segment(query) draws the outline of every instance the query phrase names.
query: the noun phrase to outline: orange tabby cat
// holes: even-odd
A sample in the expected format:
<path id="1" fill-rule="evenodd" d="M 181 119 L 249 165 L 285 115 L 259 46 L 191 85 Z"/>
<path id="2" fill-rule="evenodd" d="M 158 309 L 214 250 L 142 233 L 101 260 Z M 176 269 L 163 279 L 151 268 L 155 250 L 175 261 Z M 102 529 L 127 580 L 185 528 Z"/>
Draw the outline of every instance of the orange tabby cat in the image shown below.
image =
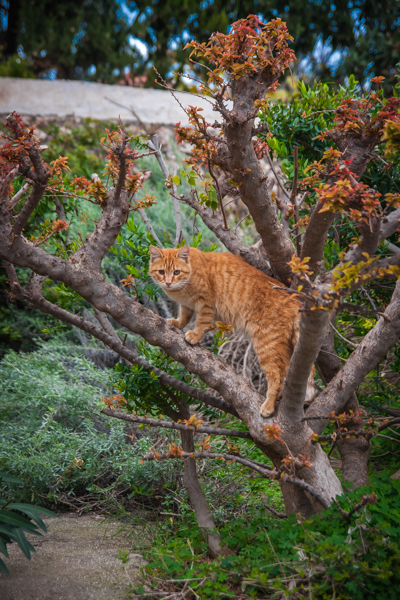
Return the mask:
<path id="1" fill-rule="evenodd" d="M 267 378 L 268 384 L 267 397 L 261 408 L 261 416 L 268 417 L 273 414 L 299 333 L 299 303 L 286 293 L 275 288 L 279 283 L 231 253 L 206 253 L 186 245 L 178 249 L 162 249 L 150 246 L 150 263 L 149 272 L 154 281 L 165 291 L 170 298 L 178 302 L 180 306 L 179 318 L 168 320 L 177 327 L 184 328 L 196 312 L 195 328 L 186 332 L 185 337 L 190 344 L 198 343 L 212 322 L 216 319 L 232 324 L 235 330 L 245 332 L 251 340 L 261 366 Z M 314 394 L 313 372 L 310 377 L 307 393 L 307 401 L 311 400 Z"/>

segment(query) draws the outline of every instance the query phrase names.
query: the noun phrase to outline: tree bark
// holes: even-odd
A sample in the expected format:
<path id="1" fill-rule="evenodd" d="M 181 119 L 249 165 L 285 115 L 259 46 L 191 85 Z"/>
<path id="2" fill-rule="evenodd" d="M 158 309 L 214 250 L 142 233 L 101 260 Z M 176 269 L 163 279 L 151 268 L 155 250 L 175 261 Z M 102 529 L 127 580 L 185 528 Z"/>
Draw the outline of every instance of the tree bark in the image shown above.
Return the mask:
<path id="1" fill-rule="evenodd" d="M 345 438 L 337 441 L 337 448 L 339 452 L 342 464 L 342 472 L 343 480 L 351 483 L 354 488 L 362 487 L 369 484 L 368 469 L 368 460 L 371 447 L 371 443 L 365 438 Z M 325 386 L 329 383 L 341 369 L 341 364 L 339 358 L 335 355 L 333 329 L 325 337 L 317 361 L 317 367 Z M 351 411 L 355 412 L 359 409 L 359 405 L 356 394 L 353 392 L 343 411 L 347 413 Z M 359 423 L 353 423 L 352 429 L 363 428 Z M 330 321 L 334 324 L 335 320 L 335 314 L 333 314 Z M 316 423 L 311 421 L 310 426 Z"/>
<path id="2" fill-rule="evenodd" d="M 220 554 L 222 550 L 221 545 L 221 538 L 219 534 L 216 530 L 214 519 L 203 490 L 198 479 L 196 465 L 196 460 L 192 458 L 188 458 L 184 460 L 184 485 L 188 493 L 191 504 L 194 510 L 199 527 L 203 537 L 209 546 L 210 555 L 214 558 Z M 182 447 L 185 452 L 194 452 L 194 435 L 193 431 L 180 431 Z M 190 419 L 190 412 L 188 407 L 185 402 L 180 401 L 180 419 Z"/>
<path id="3" fill-rule="evenodd" d="M 357 438 L 343 438 L 336 441 L 342 464 L 342 472 L 343 480 L 351 483 L 353 488 L 356 488 L 369 485 L 368 465 L 368 461 L 371 448 L 371 442 L 364 437 Z M 359 407 L 358 401 L 354 393 L 344 409 L 346 413 L 358 411 Z M 348 425 L 350 429 L 363 429 L 362 424 L 354 422 Z"/>

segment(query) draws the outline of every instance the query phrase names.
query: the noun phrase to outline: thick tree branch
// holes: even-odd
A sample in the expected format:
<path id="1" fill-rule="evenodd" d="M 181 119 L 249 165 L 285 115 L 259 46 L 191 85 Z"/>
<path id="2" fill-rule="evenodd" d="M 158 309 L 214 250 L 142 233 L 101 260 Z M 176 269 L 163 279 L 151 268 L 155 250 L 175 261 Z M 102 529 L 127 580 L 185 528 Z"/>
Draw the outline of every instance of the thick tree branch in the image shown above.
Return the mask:
<path id="1" fill-rule="evenodd" d="M 346 253 L 344 262 L 350 261 L 355 264 L 356 264 L 365 259 L 362 253 L 366 253 L 370 256 L 374 255 L 380 243 L 381 222 L 378 217 L 374 217 L 371 222 L 371 224 L 364 224 L 360 228 L 362 232 L 362 239 L 360 244 L 356 244 L 350 251 Z"/>
<path id="2" fill-rule="evenodd" d="M 306 414 L 307 418 L 326 415 L 333 411 L 337 412 L 342 409 L 351 395 L 366 376 L 379 362 L 396 343 L 400 336 L 400 279 L 397 283 L 390 303 L 384 313 L 391 321 L 380 318 L 376 325 L 364 338 L 348 359 L 346 363 L 310 407 Z M 317 420 L 312 427 L 318 434 L 325 428 L 327 420 Z"/>
<path id="3" fill-rule="evenodd" d="M 253 249 L 245 245 L 236 234 L 231 230 L 225 230 L 223 221 L 216 215 L 211 208 L 204 205 L 199 204 L 192 194 L 192 196 L 181 196 L 180 198 L 189 206 L 193 208 L 207 226 L 231 253 L 239 256 L 244 259 L 247 263 L 257 268 L 272 278 L 273 273 L 268 263 L 264 258 L 259 249 Z"/>
<path id="4" fill-rule="evenodd" d="M 326 333 L 326 328 L 329 321 L 329 315 L 328 311 L 322 310 L 311 311 L 303 312 L 300 319 L 300 336 L 291 360 L 288 372 L 285 381 L 282 393 L 282 399 L 281 406 L 282 416 L 293 421 L 300 421 L 304 415 L 304 401 L 306 394 L 307 384 L 312 367 L 319 353 L 320 347 Z"/>
<path id="5" fill-rule="evenodd" d="M 239 115 L 225 127 L 226 137 L 232 158 L 232 170 L 235 182 L 239 184 L 239 190 L 242 201 L 247 207 L 253 219 L 256 228 L 263 242 L 273 271 L 276 277 L 285 284 L 290 284 L 292 273 L 288 264 L 296 250 L 291 241 L 285 234 L 276 212 L 269 184 L 262 171 L 252 145 L 251 138 L 252 122 Z"/>
<path id="6" fill-rule="evenodd" d="M 276 81 L 278 72 L 272 68 L 269 72 L 265 70 L 251 76 L 245 76 L 236 80 L 232 111 L 224 111 L 224 132 L 229 154 L 229 164 L 227 170 L 231 172 L 235 181 L 239 185 L 238 189 L 242 200 L 247 207 L 253 219 L 256 228 L 264 244 L 272 270 L 279 280 L 288 285 L 291 281 L 292 273 L 288 263 L 295 252 L 293 244 L 284 232 L 276 212 L 269 184 L 262 171 L 252 143 L 254 121 L 257 110 L 254 106 L 255 101 L 264 95 L 272 83 Z"/>
<path id="7" fill-rule="evenodd" d="M 186 394 L 194 399 L 238 417 L 238 415 L 235 409 L 221 398 L 216 397 L 175 378 L 154 366 L 148 363 L 134 352 L 122 344 L 115 332 L 111 335 L 78 315 L 74 315 L 44 299 L 42 295 L 29 293 L 21 287 L 16 276 L 15 270 L 11 264 L 4 261 L 5 266 L 12 292 L 17 297 L 27 300 L 33 305 L 44 313 L 49 314 L 64 322 L 68 323 L 86 332 L 105 344 L 115 352 L 130 363 L 135 364 L 143 368 L 149 372 L 153 372 L 159 379 L 161 384 L 171 387 L 177 391 Z"/>
<path id="8" fill-rule="evenodd" d="M 398 208 L 392 212 L 386 217 L 382 219 L 379 238 L 379 242 L 381 242 L 389 237 L 394 233 L 400 229 L 400 208 Z"/>
<path id="9" fill-rule="evenodd" d="M 305 233 L 301 256 L 302 261 L 306 256 L 310 258 L 308 265 L 313 274 L 310 279 L 314 280 L 318 272 L 319 263 L 322 259 L 328 232 L 337 213 L 320 210 L 325 206 L 323 202 L 319 201 L 314 209 Z M 372 160 L 371 151 L 380 138 L 378 132 L 355 134 L 352 131 L 344 135 L 340 132 L 336 132 L 332 135 L 339 149 L 342 153 L 340 162 L 351 161 L 351 171 L 359 178 L 362 176 L 368 163 Z M 333 184 L 332 178 L 328 178 L 328 183 Z"/>

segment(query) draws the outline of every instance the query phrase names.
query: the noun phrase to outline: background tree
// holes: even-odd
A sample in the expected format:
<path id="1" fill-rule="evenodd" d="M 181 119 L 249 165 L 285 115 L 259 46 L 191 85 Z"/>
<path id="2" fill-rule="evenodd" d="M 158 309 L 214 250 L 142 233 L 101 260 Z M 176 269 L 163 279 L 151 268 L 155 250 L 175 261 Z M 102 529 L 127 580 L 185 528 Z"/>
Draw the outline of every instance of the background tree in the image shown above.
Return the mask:
<path id="1" fill-rule="evenodd" d="M 399 29 L 400 9 L 398 2 L 387 0 L 340 0 L 336 3 L 290 0 L 283 5 L 275 0 L 240 0 L 201 2 L 194 0 L 160 2 L 156 0 L 118 2 L 114 0 L 93 0 L 84 3 L 70 2 L 53 4 L 43 1 L 34 5 L 27 0 L 19 0 L 2 6 L 3 31 L 0 40 L 5 58 L 15 54 L 19 45 L 33 62 L 35 73 L 46 73 L 51 69 L 57 69 L 58 78 L 88 79 L 113 82 L 125 66 L 135 74 L 149 74 L 147 85 L 153 86 L 152 64 L 156 64 L 163 77 L 188 67 L 188 52 L 184 50 L 185 44 L 192 38 L 204 43 L 214 31 L 228 32 L 229 23 L 250 13 L 261 15 L 264 20 L 278 17 L 289 23 L 293 38 L 293 48 L 300 62 L 305 59 L 301 69 L 314 77 L 342 82 L 353 73 L 361 85 L 375 75 L 384 76 L 387 90 L 393 85 L 397 67 L 400 39 Z M 129 45 L 129 35 L 143 40 L 149 56 L 145 59 Z"/>
<path id="2" fill-rule="evenodd" d="M 128 38 L 131 32 L 129 21 L 116 0 L 90 0 L 89 2 L 69 1 L 54 3 L 45 0 L 33 3 L 28 0 L 23 0 L 16 2 L 11 2 L 7 9 L 3 6 L 3 27 L 7 24 L 1 35 L 0 41 L 4 58 L 11 58 L 20 46 L 23 54 L 29 59 L 28 64 L 36 75 L 49 76 L 50 70 L 56 70 L 56 77 L 62 79 L 81 79 L 108 82 L 115 82 L 125 67 L 135 70 L 142 60 L 140 54 L 129 45 Z"/>
<path id="3" fill-rule="evenodd" d="M 39 144 L 15 114 L 8 118 L 9 142 L 2 150 L 2 174 L 0 214 L 0 254 L 7 272 L 12 295 L 96 337 L 118 353 L 130 367 L 117 383 L 121 393 L 107 399 L 105 413 L 112 417 L 181 431 L 182 447 L 172 444 L 165 452 L 151 453 L 145 459 L 185 459 L 185 482 L 201 528 L 213 554 L 221 551 L 219 535 L 214 530 L 211 512 L 198 486 L 194 458 L 224 459 L 244 464 L 266 478 L 280 481 L 287 513 L 313 514 L 327 508 L 343 488 L 319 442 L 331 441 L 339 447 L 344 477 L 356 487 L 368 483 L 367 465 L 371 438 L 398 421 L 380 422 L 366 418 L 353 392 L 397 342 L 400 335 L 400 286 L 396 281 L 400 272 L 399 248 L 393 244 L 393 257 L 381 243 L 395 234 L 399 225 L 400 197 L 397 191 L 399 97 L 385 98 L 382 89 L 360 97 L 353 78 L 348 87 L 330 97 L 326 85 L 312 90 L 300 85 L 302 99 L 295 105 L 290 137 L 284 142 L 278 140 L 291 118 L 282 102 L 271 106 L 264 96 L 275 89 L 279 77 L 293 60 L 287 28 L 279 19 L 264 25 L 256 16 L 233 24 L 230 34 L 214 34 L 207 44 L 191 43 L 192 55 L 208 62 L 208 82 L 202 86 L 222 121 L 209 124 L 194 106 L 186 109 L 192 127 L 176 127 L 178 139 L 191 142 L 194 154 L 178 175 L 170 176 L 155 138 L 146 143 L 123 132 L 108 132 L 103 142 L 109 153 L 104 182 L 96 174 L 89 180 L 80 177 L 66 190 L 62 172 L 68 161 L 61 156 L 49 166 L 43 161 Z M 137 193 L 148 175 L 134 166 L 137 159 L 153 153 L 162 167 L 176 214 L 175 245 L 181 238 L 180 203 L 191 207 L 226 248 L 275 278 L 303 302 L 299 341 L 294 352 L 276 415 L 264 420 L 258 412 L 264 399 L 253 385 L 218 356 L 204 347 L 189 346 L 181 332 L 142 304 L 141 295 L 153 292 L 147 275 L 148 246 L 156 237 L 148 218 L 149 242 L 140 246 L 131 239 L 136 230 L 133 222 L 123 229 L 130 212 L 144 213 L 155 197 L 138 198 Z M 336 318 L 343 312 L 380 315 L 341 366 L 328 328 L 335 330 Z M 85 240 L 65 235 L 81 192 L 103 211 L 91 234 Z M 231 444 L 225 452 L 214 452 L 209 438 L 193 449 L 193 432 L 249 439 L 272 463 L 243 458 Z M 224 201 L 228 193 L 245 205 L 260 239 L 250 247 L 227 224 Z M 381 308 L 357 303 L 358 289 L 385 278 L 389 292 Z M 101 266 L 108 249 L 123 256 L 128 274 L 118 286 L 107 280 Z M 60 281 L 71 290 L 69 304 L 61 307 L 42 296 L 45 279 Z M 303 407 L 308 377 L 314 361 L 326 387 L 308 410 Z M 272 166 L 273 179 L 265 175 L 259 163 L 264 157 L 271 161 L 270 150 L 292 157 L 283 164 L 289 181 L 282 180 Z M 107 315 L 145 340 L 138 353 L 126 347 L 113 329 Z M 204 422 L 208 409 L 231 415 L 245 425 L 228 431 Z M 95 325 L 77 312 L 83 299 L 89 303 L 100 326 Z M 58 213 L 56 222 L 34 220 L 43 207 Z M 199 403 L 204 416 L 201 420 L 189 412 L 188 403 Z M 340 245 L 332 252 L 327 240 L 338 228 Z M 25 268 L 31 271 L 26 286 L 19 283 Z M 320 436 L 330 420 L 337 430 Z M 180 194 L 178 188 L 186 178 L 189 192 Z M 228 324 L 215 324 L 221 338 Z M 170 421 L 152 419 L 160 410 Z M 384 172 L 374 170 L 375 161 L 384 165 Z M 30 240 L 23 234 L 31 222 Z M 131 415 L 116 410 L 127 406 Z M 277 184 L 284 196 L 272 191 Z M 21 189 L 13 188 L 16 177 Z M 315 152 L 319 160 L 309 161 Z"/>

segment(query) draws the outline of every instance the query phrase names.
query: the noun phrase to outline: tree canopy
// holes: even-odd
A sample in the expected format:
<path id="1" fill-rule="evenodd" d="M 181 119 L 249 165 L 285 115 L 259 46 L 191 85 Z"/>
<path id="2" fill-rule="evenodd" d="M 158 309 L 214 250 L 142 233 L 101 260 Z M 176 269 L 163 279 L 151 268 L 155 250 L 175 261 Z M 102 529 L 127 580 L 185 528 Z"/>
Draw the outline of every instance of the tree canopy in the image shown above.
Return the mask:
<path id="1" fill-rule="evenodd" d="M 400 35 L 400 3 L 387 0 L 339 0 L 335 3 L 294 0 L 281 3 L 276 0 L 212 0 L 205 2 L 194 0 L 176 1 L 142 0 L 121 2 L 117 0 L 89 0 L 83 3 L 76 0 L 54 3 L 44 0 L 33 3 L 29 0 L 16 0 L 2 5 L 2 28 L 0 43 L 5 61 L 19 51 L 29 60 L 35 75 L 45 76 L 54 68 L 58 78 L 86 79 L 105 82 L 116 82 L 124 69 L 130 69 L 133 75 L 144 73 L 149 75 L 147 85 L 155 85 L 151 69 L 154 64 L 163 77 L 188 65 L 188 51 L 183 48 L 192 37 L 203 43 L 215 31 L 228 31 L 229 23 L 250 13 L 261 15 L 265 21 L 278 17 L 287 22 L 294 39 L 292 46 L 303 70 L 318 78 L 343 82 L 351 72 L 362 83 L 377 74 L 384 76 L 388 86 L 393 85 L 399 53 Z M 140 53 L 132 43 L 132 37 L 142 41 L 147 49 L 147 57 Z M 14 74 L 18 69 L 14 63 Z"/>

